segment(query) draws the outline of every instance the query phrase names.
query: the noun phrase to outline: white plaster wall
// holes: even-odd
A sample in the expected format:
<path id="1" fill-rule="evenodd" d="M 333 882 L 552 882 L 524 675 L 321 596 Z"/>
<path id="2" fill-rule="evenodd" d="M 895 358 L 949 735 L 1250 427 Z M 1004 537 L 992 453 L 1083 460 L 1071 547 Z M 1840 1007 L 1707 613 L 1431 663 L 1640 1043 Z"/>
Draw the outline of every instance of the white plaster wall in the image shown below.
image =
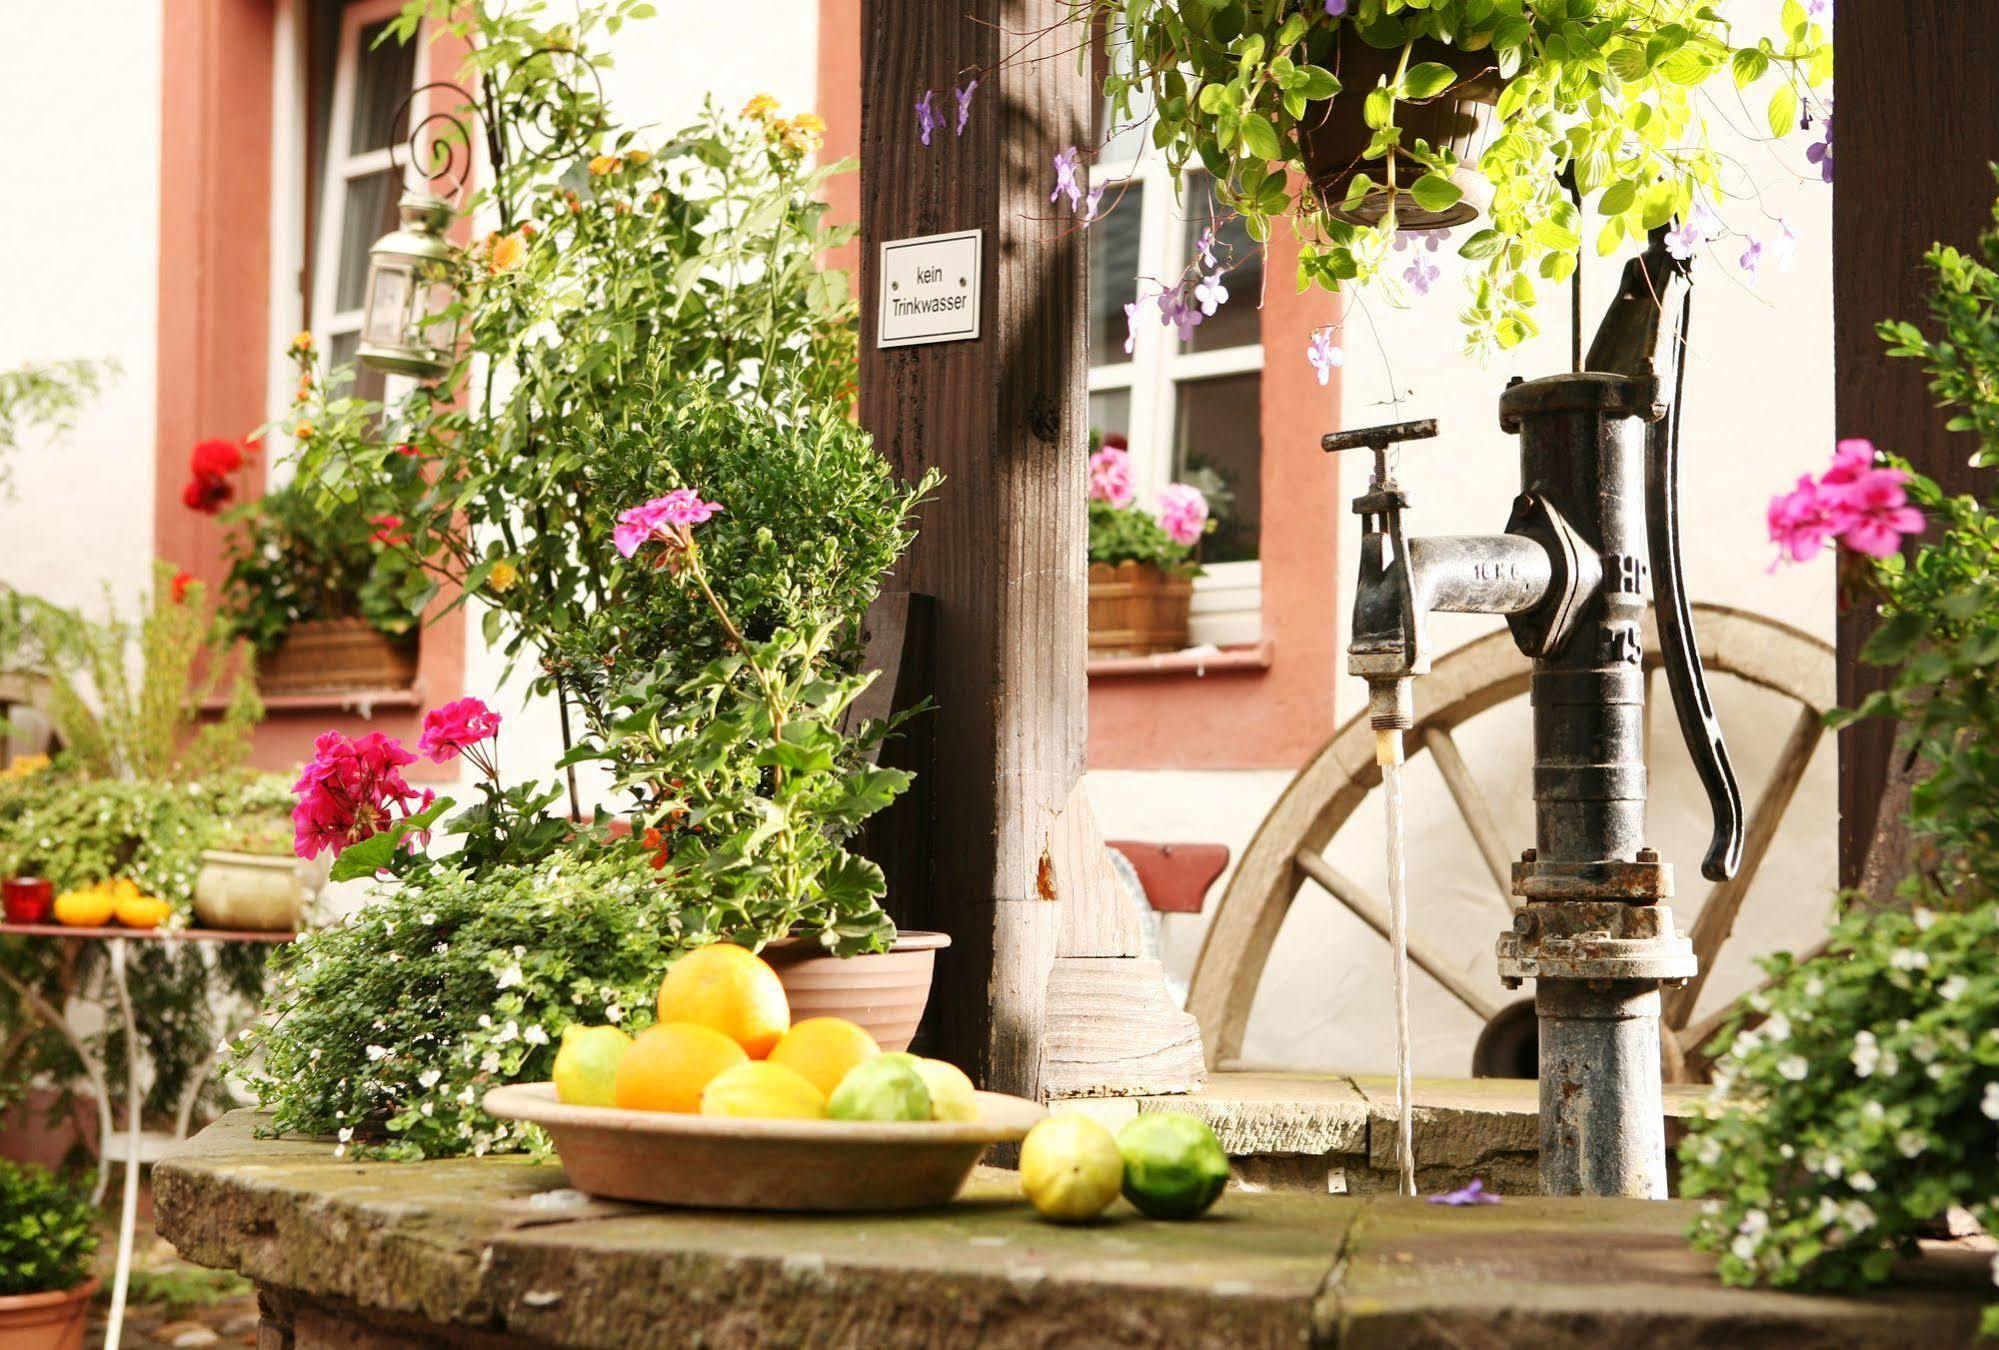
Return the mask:
<path id="1" fill-rule="evenodd" d="M 1721 129 L 1714 139 L 1733 163 L 1724 215 L 1734 230 L 1768 236 L 1782 218 L 1801 236 L 1792 271 L 1766 266 L 1756 289 L 1741 280 L 1741 239 L 1718 240 L 1698 259 L 1681 479 L 1690 597 L 1768 614 L 1830 641 L 1834 610 L 1830 562 L 1770 572 L 1763 512 L 1769 496 L 1829 461 L 1833 440 L 1830 188 L 1805 173 L 1803 141 L 1774 150 Z M 1479 533 L 1501 529 L 1518 483 L 1517 442 L 1499 431 L 1495 402 L 1509 375 L 1535 377 L 1569 369 L 1567 290 L 1544 290 L 1541 338 L 1482 365 L 1461 353 L 1462 265 L 1445 250 L 1433 256 L 1445 273 L 1429 295 L 1400 310 L 1373 295 L 1353 305 L 1343 334 L 1346 426 L 1435 416 L 1442 435 L 1402 452 L 1398 477 L 1413 498 L 1412 533 Z M 1309 885 L 1287 920 L 1260 989 L 1244 1050 L 1248 1061 L 1380 1072 L 1393 1066 L 1387 944 L 1336 903 Z M 1717 1007 L 1755 979 L 1751 955 L 1816 942 L 1835 887 L 1836 772 L 1830 737 L 1821 746 L 1696 1015 Z M 1443 949 L 1465 976 L 1505 1001 L 1494 973 L 1495 888 L 1427 755 L 1409 771 L 1411 926 Z M 1112 836 L 1226 842 L 1239 853 L 1277 790 L 1261 774 L 1090 774 L 1091 795 Z M 1707 807 L 1668 709 L 1657 710 L 1650 837 L 1678 870 L 1678 925 L 1690 925 L 1708 888 L 1697 872 L 1708 829 Z M 1528 708 L 1524 698 L 1485 715 L 1460 732 L 1459 742 L 1509 841 L 1532 842 Z M 1715 697 L 1746 797 L 1754 800 L 1795 714 L 1775 696 L 1719 679 Z M 1478 1021 L 1425 974 L 1414 972 L 1411 991 L 1418 1073 L 1465 1074 Z M 1371 798 L 1327 852 L 1336 867 L 1378 896 L 1386 894 L 1380 807 Z M 1622 263 L 1590 261 L 1585 284 L 1586 344 Z M 1446 615 L 1432 629 L 1440 651 L 1487 631 L 1496 621 Z M 1738 22 L 1746 32 L 1774 23 L 1780 0 L 1749 0 Z M 1339 466 L 1345 498 L 1365 490 L 1368 457 L 1354 453 Z M 1167 943 L 1168 966 L 1184 978 L 1198 945 L 1184 930 Z M 1763 99 L 1749 94 L 1746 115 L 1726 96 L 1716 100 L 1739 127 L 1760 124 Z M 1358 680 L 1340 680 L 1339 710 L 1351 717 L 1365 696 Z M 1358 532 L 1344 536 L 1341 577 L 1356 575 Z M 1303 353 L 1271 352 L 1270 361 L 1303 360 Z"/>
<path id="2" fill-rule="evenodd" d="M 100 0 L 91 4 L 7 5 L 8 35 L 0 50 L 0 176 L 10 189 L 0 209 L 0 369 L 75 357 L 116 359 L 124 372 L 59 441 L 28 439 L 9 466 L 15 491 L 0 500 L 0 584 L 97 609 L 107 582 L 126 605 L 145 587 L 153 551 L 154 444 L 161 34 L 159 4 L 147 0 Z"/>

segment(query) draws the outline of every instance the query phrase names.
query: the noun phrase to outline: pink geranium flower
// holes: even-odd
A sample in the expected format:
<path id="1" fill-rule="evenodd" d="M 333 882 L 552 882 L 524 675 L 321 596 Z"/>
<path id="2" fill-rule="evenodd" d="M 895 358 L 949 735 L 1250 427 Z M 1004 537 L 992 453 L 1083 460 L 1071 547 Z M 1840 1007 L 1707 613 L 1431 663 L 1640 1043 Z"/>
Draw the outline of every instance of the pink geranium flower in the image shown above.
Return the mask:
<path id="1" fill-rule="evenodd" d="M 655 498 L 621 513 L 613 532 L 613 543 L 622 556 L 630 559 L 648 540 L 659 540 L 674 549 L 685 548 L 691 537 L 691 527 L 705 522 L 722 509 L 721 504 L 703 501 L 694 489 L 678 488 L 661 497 Z"/>
<path id="2" fill-rule="evenodd" d="M 1927 523 L 1921 511 L 1908 505 L 1905 488 L 1906 474 L 1898 468 L 1886 467 L 1870 471 L 1843 492 L 1836 509 L 1841 522 L 1840 541 L 1855 551 L 1878 559 L 1892 556 L 1900 550 L 1904 537 L 1922 533 Z"/>
<path id="3" fill-rule="evenodd" d="M 435 796 L 429 789 L 419 793 L 405 781 L 398 770 L 417 759 L 398 742 L 376 731 L 354 740 L 332 730 L 317 738 L 314 756 L 292 788 L 298 799 L 293 811 L 296 855 L 309 860 L 330 848 L 336 854 L 388 828 L 400 815 L 404 819 L 430 806 Z"/>
<path id="4" fill-rule="evenodd" d="M 1832 464 L 1820 478 L 1804 475 L 1793 490 L 1771 499 L 1767 515 L 1770 537 L 1779 546 L 1779 561 L 1804 562 L 1816 556 L 1830 539 L 1837 539 L 1856 552 L 1879 558 L 1895 554 L 1906 536 L 1920 534 L 1927 524 L 1922 512 L 1907 503 L 1905 470 L 1879 464 L 1875 446 L 1865 439 L 1849 438 L 1838 442 Z"/>
<path id="5" fill-rule="evenodd" d="M 1160 490 L 1158 501 L 1158 521 L 1169 537 L 1182 546 L 1192 547 L 1205 533 L 1209 515 L 1209 507 L 1205 497 L 1198 489 L 1186 484 L 1173 483 Z"/>
<path id="6" fill-rule="evenodd" d="M 418 752 L 435 763 L 444 763 L 463 753 L 490 777 L 496 777 L 489 750 L 483 743 L 495 737 L 503 719 L 479 698 L 468 696 L 437 707 L 424 716 L 418 747 Z"/>
<path id="7" fill-rule="evenodd" d="M 1089 495 L 1091 500 L 1104 502 L 1115 507 L 1129 506 L 1133 498 L 1131 460 L 1125 449 L 1107 443 L 1089 458 Z"/>

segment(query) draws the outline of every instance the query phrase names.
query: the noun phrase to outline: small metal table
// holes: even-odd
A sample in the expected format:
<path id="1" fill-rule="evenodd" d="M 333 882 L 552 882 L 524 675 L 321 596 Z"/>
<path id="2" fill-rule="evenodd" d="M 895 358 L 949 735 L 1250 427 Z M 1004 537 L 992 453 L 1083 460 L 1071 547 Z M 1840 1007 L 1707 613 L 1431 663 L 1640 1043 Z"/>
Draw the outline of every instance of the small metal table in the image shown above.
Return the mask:
<path id="1" fill-rule="evenodd" d="M 56 941 L 100 941 L 106 944 L 111 984 L 116 993 L 128 1047 L 126 1058 L 126 1150 L 117 1257 L 104 1349 L 119 1350 L 131 1268 L 141 1164 L 140 1127 L 141 1096 L 138 1085 L 138 1040 L 127 975 L 127 945 L 134 942 L 206 942 L 278 945 L 294 940 L 296 933 L 192 929 L 171 930 L 0 923 L 0 935 Z M 0 977 L 22 997 L 31 1010 L 69 1040 L 85 1066 L 86 1076 L 97 1093 L 100 1128 L 99 1199 L 103 1195 L 111 1136 L 110 1100 L 103 1065 L 68 1028 L 66 1015 L 2 967 Z M 206 1073 L 190 1088 L 190 1095 L 197 1093 Z M 178 1133 L 185 1137 L 185 1119 L 181 1120 Z"/>

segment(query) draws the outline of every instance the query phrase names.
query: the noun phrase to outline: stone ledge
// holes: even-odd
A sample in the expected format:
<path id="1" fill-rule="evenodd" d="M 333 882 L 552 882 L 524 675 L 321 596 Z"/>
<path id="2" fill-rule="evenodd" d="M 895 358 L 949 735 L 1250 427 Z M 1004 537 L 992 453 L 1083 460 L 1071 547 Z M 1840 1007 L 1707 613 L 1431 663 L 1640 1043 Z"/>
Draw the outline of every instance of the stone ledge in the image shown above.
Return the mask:
<path id="1" fill-rule="evenodd" d="M 275 1317 L 294 1318 L 299 1350 L 315 1346 L 912 1346 L 931 1345 L 1350 1346 L 1508 1344 L 1621 1347 L 1729 1344 L 1904 1347 L 1963 1343 L 1991 1286 L 1985 1254 L 1952 1251 L 1920 1263 L 1922 1285 L 1859 1301 L 1721 1289 L 1683 1239 L 1686 1204 L 1520 1198 L 1489 1208 L 1453 1210 L 1400 1200 L 1232 1192 L 1210 1218 L 1187 1224 L 1150 1223 L 1120 1205 L 1109 1223 L 1067 1229 L 1037 1222 L 1020 1201 L 1012 1174 L 982 1168 L 958 1203 L 940 1212 L 884 1216 L 788 1216 L 653 1210 L 588 1202 L 571 1208 L 532 1199 L 563 1185 L 560 1169 L 503 1158 L 400 1165 L 334 1161 L 325 1143 L 256 1140 L 254 1115 L 238 1112 L 207 1130 L 155 1170 L 158 1227 L 191 1260 L 238 1269 L 265 1287 Z"/>

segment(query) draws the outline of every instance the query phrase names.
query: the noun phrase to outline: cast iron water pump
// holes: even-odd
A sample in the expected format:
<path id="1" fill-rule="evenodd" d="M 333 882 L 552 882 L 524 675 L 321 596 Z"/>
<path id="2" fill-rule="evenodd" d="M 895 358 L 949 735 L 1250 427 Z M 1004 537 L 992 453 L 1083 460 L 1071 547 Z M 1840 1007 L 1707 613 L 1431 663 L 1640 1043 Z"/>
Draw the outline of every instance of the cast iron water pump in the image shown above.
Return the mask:
<path id="1" fill-rule="evenodd" d="M 1425 617 L 1433 611 L 1504 614 L 1519 648 L 1533 659 L 1535 841 L 1514 867 L 1513 890 L 1523 903 L 1498 944 L 1499 971 L 1508 988 L 1534 978 L 1539 1032 L 1541 1171 L 1547 1193 L 1664 1197 L 1666 1190 L 1660 1054 L 1660 986 L 1693 976 L 1696 957 L 1671 918 L 1672 871 L 1645 842 L 1643 618 L 1649 590 L 1657 597 L 1659 643 L 1680 725 L 1712 807 L 1714 831 L 1701 871 L 1713 881 L 1734 875 L 1743 846 L 1741 801 L 1694 640 L 1680 563 L 1676 464 L 1687 273 L 1655 234 L 1647 253 L 1629 263 L 1580 372 L 1512 383 L 1500 399 L 1500 424 L 1521 439 L 1521 488 L 1505 531 L 1497 535 L 1407 538 L 1401 520 L 1409 501 L 1391 475 L 1387 446 L 1437 434 L 1431 421 L 1328 435 L 1327 451 L 1365 447 L 1375 452 L 1373 481 L 1353 505 L 1365 524 L 1349 668 L 1369 682 L 1371 719 L 1377 731 L 1404 731 L 1412 725 L 1411 679 L 1430 667 Z"/>

